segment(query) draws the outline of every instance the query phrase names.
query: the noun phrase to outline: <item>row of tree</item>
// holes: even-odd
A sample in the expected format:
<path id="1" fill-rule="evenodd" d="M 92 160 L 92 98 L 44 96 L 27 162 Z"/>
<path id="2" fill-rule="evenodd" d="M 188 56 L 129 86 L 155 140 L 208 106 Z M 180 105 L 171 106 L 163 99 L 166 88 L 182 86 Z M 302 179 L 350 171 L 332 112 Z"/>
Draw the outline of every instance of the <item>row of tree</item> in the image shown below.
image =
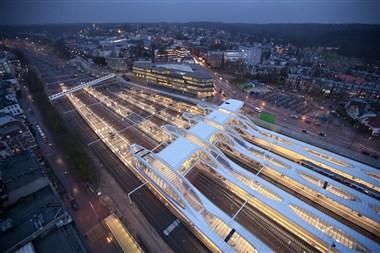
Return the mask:
<path id="1" fill-rule="evenodd" d="M 35 103 L 42 115 L 44 123 L 53 135 L 54 141 L 59 144 L 66 157 L 68 157 L 74 168 L 84 180 L 91 180 L 91 161 L 83 146 L 69 130 L 62 117 L 56 109 L 50 102 L 44 90 L 44 84 L 30 66 L 29 62 L 19 50 L 16 50 L 15 53 L 19 58 L 22 65 L 28 67 L 28 71 L 24 73 L 24 79 L 33 98 Z"/>

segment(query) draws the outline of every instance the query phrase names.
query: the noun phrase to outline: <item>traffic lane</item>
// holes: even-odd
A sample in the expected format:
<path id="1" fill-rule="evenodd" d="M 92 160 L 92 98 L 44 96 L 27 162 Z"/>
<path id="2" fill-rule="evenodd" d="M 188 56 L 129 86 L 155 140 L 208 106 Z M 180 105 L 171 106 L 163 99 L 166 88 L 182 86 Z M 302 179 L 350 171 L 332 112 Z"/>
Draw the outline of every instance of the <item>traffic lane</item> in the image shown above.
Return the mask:
<path id="1" fill-rule="evenodd" d="M 64 188 L 66 192 L 72 194 L 75 198 L 80 208 L 77 212 L 73 212 L 71 204 L 65 198 L 64 201 L 65 205 L 71 214 L 79 230 L 84 234 L 92 227 L 98 223 L 97 217 L 103 219 L 108 215 L 108 211 L 102 207 L 100 203 L 97 199 L 94 194 L 89 193 L 87 189 L 83 184 L 83 182 L 77 177 L 75 175 L 68 166 L 66 158 L 54 141 L 52 136 L 47 128 L 44 128 L 42 116 L 34 104 L 30 103 L 24 105 L 32 109 L 33 115 L 27 112 L 27 118 L 32 122 L 40 122 L 40 126 L 48 137 L 53 146 L 47 145 L 43 140 L 40 144 L 42 154 L 48 161 L 57 178 Z M 22 88 L 25 95 L 28 94 L 26 90 Z M 91 200 L 93 208 L 89 205 Z M 27 100 L 23 101 L 27 103 Z"/>

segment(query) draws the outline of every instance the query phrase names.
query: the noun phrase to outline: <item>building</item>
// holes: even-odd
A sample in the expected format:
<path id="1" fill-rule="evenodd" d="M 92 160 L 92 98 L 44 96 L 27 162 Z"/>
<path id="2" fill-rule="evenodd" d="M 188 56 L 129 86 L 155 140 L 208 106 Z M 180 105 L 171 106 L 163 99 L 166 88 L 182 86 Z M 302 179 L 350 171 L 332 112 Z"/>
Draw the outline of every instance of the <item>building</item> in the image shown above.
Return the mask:
<path id="1" fill-rule="evenodd" d="M 346 95 L 350 97 L 357 97 L 363 99 L 375 99 L 375 100 L 380 98 L 380 84 L 368 82 L 359 84 L 355 83 L 350 83 L 324 78 L 313 77 L 308 75 L 289 74 L 287 79 L 286 84 L 293 88 L 303 90 L 310 91 L 315 90 L 320 91 L 325 94 L 338 96 L 341 95 Z"/>
<path id="2" fill-rule="evenodd" d="M 3 115 L 5 116 L 0 117 L 0 145 L 1 143 L 0 152 L 0 158 L 5 158 L 2 156 L 8 156 L 20 153 L 21 152 L 33 149 L 37 146 L 34 138 L 28 127 L 21 121 L 7 115 Z"/>
<path id="3" fill-rule="evenodd" d="M 213 68 L 219 68 L 223 66 L 223 51 L 209 51 L 207 54 L 207 61 L 206 59 L 207 64 L 211 66 Z"/>
<path id="4" fill-rule="evenodd" d="M 226 50 L 223 55 L 224 63 L 232 63 L 240 61 L 245 59 L 244 55 L 241 50 Z"/>
<path id="5" fill-rule="evenodd" d="M 376 136 L 380 136 L 380 115 L 376 115 L 372 114 L 373 115 L 369 115 L 360 118 L 360 122 L 364 125 L 368 127 L 371 131 L 371 135 Z"/>
<path id="6" fill-rule="evenodd" d="M 32 152 L 25 152 L 21 154 L 11 157 L 0 163 L 0 191 L 2 211 L 0 214 L 0 252 L 36 252 L 43 253 L 52 252 L 83 253 L 88 251 L 78 232 L 73 224 L 70 216 L 65 209 L 59 197 L 52 186 L 50 180 L 45 176 L 40 163 Z"/>
<path id="7" fill-rule="evenodd" d="M 183 58 L 190 55 L 190 51 L 187 48 L 178 46 L 174 46 L 161 50 L 157 50 L 155 53 L 155 60 L 160 61 L 180 62 L 184 59 Z"/>
<path id="8" fill-rule="evenodd" d="M 130 152 L 133 157 L 133 167 L 152 187 L 152 191 L 157 191 L 185 220 L 189 221 L 195 230 L 207 238 L 205 244 L 211 241 L 213 246 L 222 252 L 270 252 L 269 246 L 261 239 L 267 239 L 264 235 L 249 228 L 248 221 L 252 213 L 247 213 L 244 223 L 235 223 L 236 211 L 225 213 L 228 199 L 241 198 L 243 209 L 258 199 L 256 207 L 262 208 L 262 213 L 267 213 L 270 218 L 274 213 L 279 223 L 291 221 L 293 225 L 288 227 L 288 231 L 303 236 L 306 232 L 313 248 L 325 253 L 330 250 L 329 245 L 334 242 L 336 250 L 342 252 L 376 252 L 380 245 L 375 241 L 331 216 L 329 212 L 318 208 L 318 199 L 329 199 L 332 205 L 326 204 L 327 209 L 341 206 L 352 213 L 336 214 L 358 222 L 362 216 L 378 225 L 379 219 L 377 209 L 373 206 L 377 201 L 365 193 L 328 176 L 335 173 L 356 185 L 367 185 L 375 195 L 379 188 L 375 168 L 297 140 L 257 126 L 248 118 L 240 113 L 244 103 L 234 99 L 229 99 L 219 106 L 202 104 L 197 105 L 206 113 L 201 117 L 183 115 L 190 121 L 194 121 L 194 125 L 188 129 L 167 125 L 162 128 L 171 136 L 171 143 L 157 153 L 136 144 L 130 146 Z M 304 196 L 311 193 L 316 202 L 312 203 L 296 196 L 300 194 Z M 311 164 L 317 163 L 325 168 L 322 172 L 310 169 Z M 299 159 L 309 162 L 300 164 L 292 160 L 286 159 L 283 155 Z M 225 198 L 219 198 L 227 188 L 231 190 Z M 274 181 L 266 179 L 273 173 L 277 175 Z M 300 184 L 299 190 L 294 194 L 295 184 Z M 263 230 L 271 229 L 269 223 Z M 290 237 L 285 238 L 291 242 Z"/>
<path id="9" fill-rule="evenodd" d="M 133 73 L 138 77 L 145 79 L 150 84 L 156 85 L 180 92 L 186 94 L 195 96 L 201 98 L 213 96 L 215 93 L 214 81 L 211 75 L 203 68 L 199 65 L 193 64 L 159 64 L 143 62 L 135 62 L 133 68 Z"/>
<path id="10" fill-rule="evenodd" d="M 243 48 L 241 49 L 243 53 L 245 59 L 246 59 L 248 67 L 249 66 L 255 66 L 261 63 L 262 55 L 262 51 L 261 47 L 257 46 L 253 46 L 255 47 L 245 48 Z"/>

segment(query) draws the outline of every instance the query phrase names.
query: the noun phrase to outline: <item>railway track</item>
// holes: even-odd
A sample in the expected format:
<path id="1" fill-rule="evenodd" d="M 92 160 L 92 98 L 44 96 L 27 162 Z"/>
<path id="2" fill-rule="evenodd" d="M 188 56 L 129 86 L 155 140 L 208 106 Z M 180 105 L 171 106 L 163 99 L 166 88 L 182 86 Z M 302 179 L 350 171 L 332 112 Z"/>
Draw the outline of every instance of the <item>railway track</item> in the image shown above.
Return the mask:
<path id="1" fill-rule="evenodd" d="M 332 211 L 323 205 L 310 199 L 311 198 L 306 197 L 299 192 L 286 185 L 282 184 L 270 177 L 265 174 L 262 170 L 258 176 L 294 196 L 306 203 L 314 207 L 342 223 L 348 226 L 354 230 L 375 241 L 380 243 L 380 239 L 378 235 L 372 233 L 363 227 L 356 224 L 348 217 L 342 216 Z M 222 148 L 223 153 L 230 159 L 237 164 L 243 168 L 254 174 L 256 174 L 260 171 L 261 167 L 256 167 L 251 163 L 244 162 L 240 157 L 237 157 L 225 148 Z"/>
<path id="2" fill-rule="evenodd" d="M 181 223 L 171 234 L 171 236 L 167 236 L 163 234 L 163 230 L 173 222 L 176 218 L 158 198 L 150 191 L 145 186 L 137 192 L 131 197 L 143 215 L 162 238 L 173 250 L 175 252 L 184 252 L 188 253 L 197 252 L 211 252 Z M 114 178 L 126 194 L 133 190 L 141 184 L 140 180 L 134 175 L 132 171 L 123 164 L 112 152 L 106 145 L 101 142 L 97 142 L 89 147 L 89 148 L 103 164 L 107 170 Z M 86 144 L 95 138 L 96 138 L 96 135 L 79 114 L 75 112 L 69 116 L 72 125 L 77 131 L 81 133 L 79 138 Z"/>
<path id="3" fill-rule="evenodd" d="M 313 247 L 285 228 L 278 224 L 269 217 L 250 204 L 247 204 L 236 217 L 236 221 L 238 222 L 258 238 L 270 247 L 277 252 L 318 252 Z M 232 217 L 243 204 L 244 204 L 245 200 L 241 198 L 230 190 L 223 182 L 222 179 L 219 178 L 204 165 L 198 165 L 191 170 L 186 176 L 192 183 L 198 189 L 221 209 Z"/>

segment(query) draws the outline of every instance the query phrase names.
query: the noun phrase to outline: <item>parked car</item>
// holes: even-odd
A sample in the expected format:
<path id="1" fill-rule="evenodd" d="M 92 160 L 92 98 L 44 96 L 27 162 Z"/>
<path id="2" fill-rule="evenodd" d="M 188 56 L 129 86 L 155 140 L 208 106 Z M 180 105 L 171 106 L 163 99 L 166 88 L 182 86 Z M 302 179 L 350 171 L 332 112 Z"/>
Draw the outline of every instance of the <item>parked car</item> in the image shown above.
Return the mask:
<path id="1" fill-rule="evenodd" d="M 320 132 L 319 135 L 323 137 L 326 137 L 328 135 L 326 133 L 322 132 Z"/>

